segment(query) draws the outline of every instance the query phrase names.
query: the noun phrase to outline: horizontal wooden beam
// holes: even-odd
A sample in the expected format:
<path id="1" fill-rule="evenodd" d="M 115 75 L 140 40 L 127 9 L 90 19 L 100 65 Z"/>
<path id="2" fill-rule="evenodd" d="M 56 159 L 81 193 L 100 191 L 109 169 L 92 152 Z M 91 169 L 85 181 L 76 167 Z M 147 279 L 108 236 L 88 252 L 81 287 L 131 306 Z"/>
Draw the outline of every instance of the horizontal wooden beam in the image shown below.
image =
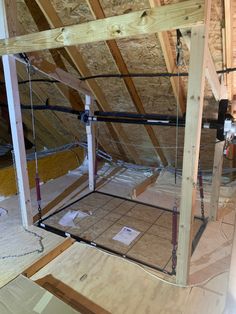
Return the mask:
<path id="1" fill-rule="evenodd" d="M 122 125 L 114 124 L 110 124 L 109 129 L 111 135 L 116 142 L 121 138 L 122 142 L 129 145 L 120 144 L 118 143 L 117 147 L 122 156 L 127 159 L 126 156 L 129 156 L 133 159 L 130 159 L 140 165 L 140 160 L 136 151 L 134 147 L 129 146 L 130 141 Z M 39 8 L 43 13 L 47 20 L 49 24 L 53 28 L 63 28 L 63 23 L 52 4 L 48 1 L 42 0 L 36 0 L 37 4 Z M 90 70 L 86 64 L 84 60 L 83 56 L 76 47 L 66 47 L 65 50 L 75 66 L 80 75 L 85 76 L 90 76 L 91 74 Z M 96 81 L 97 80 L 88 80 L 87 83 L 88 86 L 97 101 L 98 107 L 105 111 L 112 111 L 111 105 L 107 101 L 105 95 Z M 126 153 L 127 150 L 128 155 Z"/>
<path id="2" fill-rule="evenodd" d="M 27 53 L 31 64 L 32 65 L 40 72 L 55 80 L 57 80 L 62 83 L 86 95 L 93 97 L 93 95 L 87 86 L 85 82 L 81 81 L 74 75 L 63 70 L 54 64 L 49 62 L 41 57 L 37 52 Z M 20 62 L 25 63 L 26 62 L 22 59 L 16 56 L 16 60 Z"/>
<path id="3" fill-rule="evenodd" d="M 120 73 L 123 74 L 129 74 L 128 68 L 124 60 L 118 45 L 115 40 L 110 40 L 105 42 Z M 129 94 L 138 113 L 145 114 L 144 106 L 136 88 L 132 78 L 130 77 L 124 77 L 123 80 Z M 163 151 L 160 147 L 161 146 L 157 137 L 152 127 L 145 124 L 145 128 L 156 152 L 157 156 L 165 167 L 168 163 Z M 87 0 L 87 2 L 95 19 L 105 19 L 105 14 L 99 0 Z"/>
<path id="4" fill-rule="evenodd" d="M 93 21 L 81 24 L 73 25 L 21 36 L 0 40 L 0 55 L 11 54 L 57 48 L 108 40 L 113 39 L 117 39 L 135 36 L 139 35 L 155 33 L 163 31 L 195 26 L 204 23 L 204 0 L 189 0 L 186 1 L 154 8 L 126 14 Z"/>
<path id="5" fill-rule="evenodd" d="M 58 256 L 71 246 L 75 241 L 75 240 L 71 238 L 68 238 L 65 240 L 48 253 L 42 257 L 26 269 L 21 273 L 26 277 L 29 278 L 32 276 L 41 269 Z"/>
<path id="6" fill-rule="evenodd" d="M 150 185 L 155 182 L 156 182 L 158 175 L 159 177 L 159 172 L 154 172 L 153 175 L 152 175 L 144 180 L 144 181 L 134 187 L 132 191 L 132 198 L 135 199 L 147 189 L 149 185 Z"/>

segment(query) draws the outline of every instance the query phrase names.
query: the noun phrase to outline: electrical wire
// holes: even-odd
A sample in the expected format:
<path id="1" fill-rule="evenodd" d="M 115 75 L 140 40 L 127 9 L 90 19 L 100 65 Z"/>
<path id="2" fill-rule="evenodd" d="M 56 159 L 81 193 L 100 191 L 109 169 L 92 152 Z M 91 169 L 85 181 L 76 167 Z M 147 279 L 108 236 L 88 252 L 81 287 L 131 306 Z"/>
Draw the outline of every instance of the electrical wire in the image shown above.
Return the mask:
<path id="1" fill-rule="evenodd" d="M 175 73 L 167 72 L 156 72 L 154 73 L 130 73 L 126 74 L 110 73 L 112 74 L 104 73 L 95 75 L 78 77 L 79 80 L 83 81 L 95 79 L 108 78 L 120 78 L 120 79 L 129 77 L 132 78 L 149 78 L 162 77 L 166 78 L 177 77 L 188 77 L 190 73 L 186 72 Z M 228 68 L 221 70 L 216 71 L 217 74 L 228 74 L 232 72 L 236 72 L 236 68 L 234 67 L 232 68 Z M 33 79 L 32 82 L 36 82 L 57 83 L 61 83 L 61 82 L 57 80 L 43 79 Z M 29 83 L 29 80 L 18 81 L 19 84 L 24 84 Z M 1 80 L 0 85 L 4 85 L 6 83 L 2 81 Z"/>

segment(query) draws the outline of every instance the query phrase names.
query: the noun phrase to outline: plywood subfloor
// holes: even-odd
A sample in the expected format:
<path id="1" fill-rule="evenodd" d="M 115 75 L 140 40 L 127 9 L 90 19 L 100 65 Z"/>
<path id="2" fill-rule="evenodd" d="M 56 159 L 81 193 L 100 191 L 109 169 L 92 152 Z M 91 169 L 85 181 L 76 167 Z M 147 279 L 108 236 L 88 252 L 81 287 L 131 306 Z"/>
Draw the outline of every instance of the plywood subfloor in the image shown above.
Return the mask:
<path id="1" fill-rule="evenodd" d="M 35 226 L 31 226 L 28 230 L 35 232 L 43 238 L 44 251 L 41 253 L 35 252 L 31 254 L 26 253 L 40 249 L 38 238 L 34 235 L 26 232 L 22 226 L 18 196 L 15 195 L 0 202 L 0 206 L 8 211 L 8 214 L 0 216 L 0 231 L 1 229 L 0 238 L 0 288 L 4 285 L 20 274 L 24 270 L 33 263 L 49 252 L 59 244 L 65 240 L 62 237 L 45 231 Z M 66 175 L 65 176 L 49 182 L 42 186 L 42 190 L 43 206 L 44 206 L 58 195 L 66 187 L 74 182 L 78 177 Z M 34 188 L 31 192 L 34 213 L 36 213 L 35 191 Z M 22 255 L 24 256 L 14 257 L 14 255 Z"/>
<path id="2" fill-rule="evenodd" d="M 196 313 L 213 314 L 220 314 L 224 311 L 225 293 L 227 285 L 227 273 L 219 275 L 207 283 L 195 287 L 181 288 L 165 282 L 143 268 L 126 260 L 108 254 L 80 243 L 74 243 L 71 247 L 33 276 L 31 279 L 36 280 L 50 274 L 56 278 L 101 306 L 107 310 L 114 314 L 124 313 L 131 314 L 139 314 L 147 313 L 154 314 L 158 313 L 181 314 L 192 314 Z"/>
<path id="3" fill-rule="evenodd" d="M 44 220 L 43 224 L 63 231 L 80 238 L 94 243 L 99 246 L 156 268 L 166 271 L 171 272 L 172 268 L 170 263 L 173 247 L 171 242 L 172 232 L 172 213 L 163 209 L 129 200 L 97 192 L 95 192 L 88 195 L 55 214 Z M 124 227 L 129 227 L 141 233 L 128 245 L 113 239 Z M 74 218 L 74 227 L 68 226 L 61 226 L 60 219 L 71 210 L 79 210 L 89 215 L 84 218 Z M 200 227 L 204 223 L 199 219 L 194 219 L 194 235 L 196 235 Z"/>

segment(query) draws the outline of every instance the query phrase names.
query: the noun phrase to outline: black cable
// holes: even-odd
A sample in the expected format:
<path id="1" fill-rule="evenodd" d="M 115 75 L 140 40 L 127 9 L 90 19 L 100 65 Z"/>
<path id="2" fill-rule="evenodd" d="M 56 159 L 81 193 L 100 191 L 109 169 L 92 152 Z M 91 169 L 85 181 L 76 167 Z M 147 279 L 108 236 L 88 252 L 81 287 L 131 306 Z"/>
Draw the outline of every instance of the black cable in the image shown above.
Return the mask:
<path id="1" fill-rule="evenodd" d="M 59 83 L 61 82 L 57 80 L 45 79 L 32 79 L 31 82 L 38 82 L 53 83 Z M 25 80 L 21 81 L 18 81 L 18 84 L 21 85 L 29 83 L 29 80 Z M 5 85 L 5 82 L 1 81 L 0 80 L 0 85 Z"/>
<path id="2" fill-rule="evenodd" d="M 180 76 L 181 77 L 188 77 L 189 74 L 186 72 L 175 73 L 165 72 L 162 72 L 158 73 L 139 73 L 119 74 L 113 74 L 115 73 L 107 74 L 100 74 L 88 76 L 80 77 L 78 77 L 79 80 L 84 81 L 93 79 L 108 78 L 128 78 L 126 77 L 133 78 L 148 78 L 163 77 L 167 77 L 167 78 Z M 223 70 L 219 70 L 215 72 L 218 74 L 228 74 L 231 72 L 236 72 L 236 67 L 232 68 L 227 68 Z M 59 83 L 61 82 L 57 80 L 43 79 L 32 79 L 32 82 L 38 82 L 55 83 Z M 19 81 L 18 84 L 25 84 L 29 82 L 28 80 L 22 80 L 24 81 Z M 1 81 L 0 85 L 4 85 L 6 83 Z"/>

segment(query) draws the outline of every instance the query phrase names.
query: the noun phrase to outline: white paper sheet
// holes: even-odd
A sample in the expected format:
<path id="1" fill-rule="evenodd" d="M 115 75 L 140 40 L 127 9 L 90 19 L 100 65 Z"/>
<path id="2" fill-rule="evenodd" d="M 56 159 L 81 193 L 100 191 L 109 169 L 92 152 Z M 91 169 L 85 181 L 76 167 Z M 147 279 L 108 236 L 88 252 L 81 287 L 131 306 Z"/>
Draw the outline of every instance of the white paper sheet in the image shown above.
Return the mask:
<path id="1" fill-rule="evenodd" d="M 63 226 L 75 227 L 74 220 L 77 216 L 78 217 L 82 219 L 90 215 L 88 215 L 88 214 L 79 210 L 78 211 L 74 211 L 70 210 L 59 220 L 59 224 Z"/>
<path id="2" fill-rule="evenodd" d="M 124 227 L 113 237 L 113 241 L 114 240 L 118 241 L 128 246 L 129 245 L 133 242 L 140 233 L 140 232 L 134 229 L 128 227 Z"/>

